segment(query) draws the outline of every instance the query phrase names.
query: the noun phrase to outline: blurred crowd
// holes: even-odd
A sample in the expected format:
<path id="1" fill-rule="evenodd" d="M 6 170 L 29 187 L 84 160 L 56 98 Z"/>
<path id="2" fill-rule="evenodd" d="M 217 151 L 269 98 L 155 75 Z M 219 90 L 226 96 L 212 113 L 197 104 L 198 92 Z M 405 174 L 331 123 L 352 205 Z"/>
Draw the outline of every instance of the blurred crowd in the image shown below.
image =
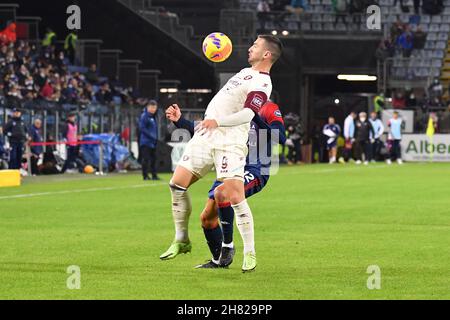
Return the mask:
<path id="1" fill-rule="evenodd" d="M 76 63 L 74 52 L 77 37 L 72 33 L 67 37 L 63 47 L 57 45 L 57 35 L 49 28 L 40 46 L 23 41 L 18 41 L 14 38 L 1 38 L 0 45 L 0 98 L 9 107 L 35 107 L 50 102 L 61 104 L 77 105 L 83 107 L 92 104 L 99 104 L 106 105 L 114 103 L 119 104 L 123 103 L 127 104 L 140 103 L 142 102 L 136 89 L 124 86 L 118 79 L 107 79 L 100 76 L 95 64 L 91 65 L 87 71 L 80 68 L 73 67 Z"/>

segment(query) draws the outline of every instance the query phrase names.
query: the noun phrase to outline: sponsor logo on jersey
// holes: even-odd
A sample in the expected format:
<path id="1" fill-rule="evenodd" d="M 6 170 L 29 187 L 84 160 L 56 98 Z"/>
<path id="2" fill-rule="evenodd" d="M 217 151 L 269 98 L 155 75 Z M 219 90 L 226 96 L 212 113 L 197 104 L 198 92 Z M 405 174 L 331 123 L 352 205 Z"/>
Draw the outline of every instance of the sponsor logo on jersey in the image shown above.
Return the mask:
<path id="1" fill-rule="evenodd" d="M 282 114 L 280 110 L 276 110 L 274 114 L 276 115 L 274 116 L 281 117 L 282 117 Z"/>
<path id="2" fill-rule="evenodd" d="M 183 161 L 188 161 L 190 159 L 189 156 L 185 155 L 184 157 L 183 155 Z"/>
<path id="3" fill-rule="evenodd" d="M 251 102 L 251 106 L 258 108 L 261 108 L 263 104 L 264 101 L 262 97 L 261 96 L 256 94 Z"/>
<path id="4" fill-rule="evenodd" d="M 251 80 L 253 77 L 250 75 L 249 75 L 245 77 L 244 80 Z"/>

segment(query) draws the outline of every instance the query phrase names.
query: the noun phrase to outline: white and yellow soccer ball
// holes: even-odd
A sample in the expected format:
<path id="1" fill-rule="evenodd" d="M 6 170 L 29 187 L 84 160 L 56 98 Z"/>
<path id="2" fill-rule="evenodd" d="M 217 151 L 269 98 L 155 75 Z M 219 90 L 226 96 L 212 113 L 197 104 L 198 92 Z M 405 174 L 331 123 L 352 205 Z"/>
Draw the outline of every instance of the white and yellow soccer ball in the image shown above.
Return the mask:
<path id="1" fill-rule="evenodd" d="M 204 39 L 202 48 L 203 52 L 207 59 L 211 61 L 216 63 L 223 62 L 228 59 L 231 55 L 233 50 L 232 42 L 228 36 L 223 33 L 218 32 L 214 32 L 209 35 Z"/>

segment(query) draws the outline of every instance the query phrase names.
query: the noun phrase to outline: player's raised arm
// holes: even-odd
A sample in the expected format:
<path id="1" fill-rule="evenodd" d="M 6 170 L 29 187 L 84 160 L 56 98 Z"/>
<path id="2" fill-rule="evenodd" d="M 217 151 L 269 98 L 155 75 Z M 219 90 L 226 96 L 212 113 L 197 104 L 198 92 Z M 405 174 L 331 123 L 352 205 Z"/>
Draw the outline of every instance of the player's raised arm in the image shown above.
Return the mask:
<path id="1" fill-rule="evenodd" d="M 166 116 L 168 120 L 172 121 L 177 128 L 181 129 L 185 129 L 189 131 L 191 135 L 194 135 L 194 122 L 188 120 L 183 117 L 182 114 L 181 110 L 177 104 L 174 104 L 169 107 L 166 111 Z"/>

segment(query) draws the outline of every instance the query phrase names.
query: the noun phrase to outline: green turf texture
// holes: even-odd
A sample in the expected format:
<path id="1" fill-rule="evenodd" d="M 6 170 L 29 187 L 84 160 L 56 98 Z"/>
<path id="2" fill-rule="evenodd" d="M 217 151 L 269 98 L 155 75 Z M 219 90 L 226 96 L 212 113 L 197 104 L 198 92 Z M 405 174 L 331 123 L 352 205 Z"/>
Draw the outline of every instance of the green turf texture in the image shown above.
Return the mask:
<path id="1" fill-rule="evenodd" d="M 236 261 L 228 270 L 194 270 L 194 266 L 210 258 L 200 225 L 199 216 L 214 176 L 210 175 L 191 189 L 193 205 L 190 228 L 193 252 L 170 261 L 159 261 L 158 256 L 167 249 L 175 235 L 170 209 L 169 175 L 162 175 L 165 182 L 143 182 L 138 175 L 41 177 L 26 179 L 21 188 L 0 188 L 0 299 L 389 299 L 450 299 L 450 164 L 413 164 L 387 166 L 379 164 L 367 167 L 352 165 L 324 165 L 283 167 L 277 175 L 273 176 L 265 190 L 249 200 L 255 219 L 258 266 L 255 273 L 241 274 L 242 242 L 235 227 Z M 66 285 L 67 269 L 71 264 L 81 267 L 81 290 L 69 290 Z M 366 272 L 369 265 L 378 265 L 381 270 L 381 290 L 369 290 L 366 284 L 369 276 Z"/>

